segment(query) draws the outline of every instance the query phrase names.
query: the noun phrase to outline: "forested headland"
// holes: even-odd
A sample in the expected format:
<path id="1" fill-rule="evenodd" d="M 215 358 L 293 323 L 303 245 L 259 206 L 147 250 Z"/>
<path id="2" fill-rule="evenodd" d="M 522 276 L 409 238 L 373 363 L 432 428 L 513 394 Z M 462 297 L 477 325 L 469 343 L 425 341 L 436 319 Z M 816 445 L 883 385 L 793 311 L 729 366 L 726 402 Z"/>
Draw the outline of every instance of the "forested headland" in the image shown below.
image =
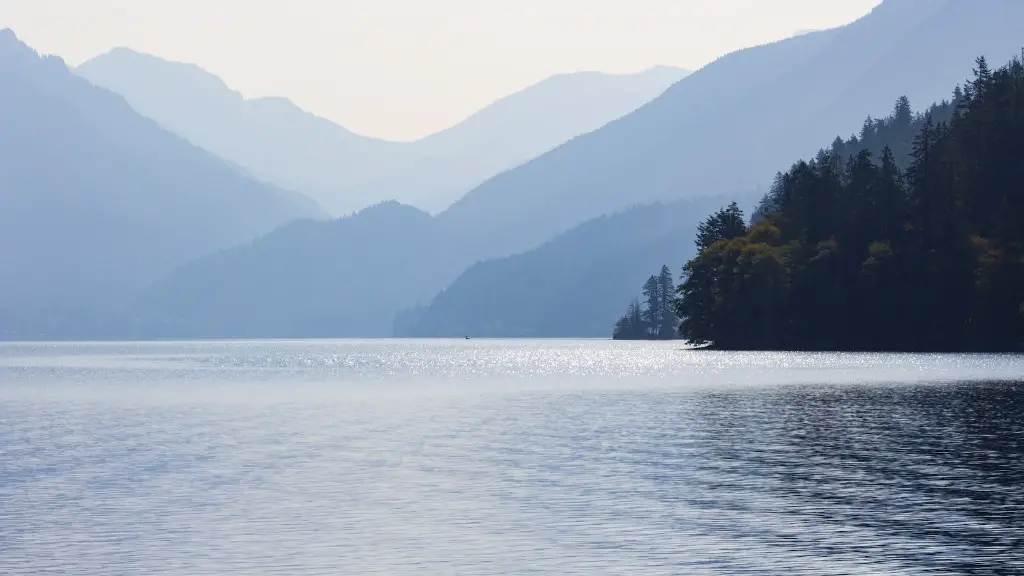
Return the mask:
<path id="1" fill-rule="evenodd" d="M 1019 57 L 994 71 L 979 57 L 972 80 L 953 91 L 953 99 L 914 115 L 906 98 L 901 98 L 890 118 L 866 121 L 859 136 L 836 141 L 812 160 L 798 162 L 778 177 L 748 224 L 736 204 L 721 210 L 704 221 L 696 240 L 698 255 L 685 265 L 673 308 L 681 319 L 679 334 L 686 340 L 725 349 L 947 351 L 1020 351 L 1024 342 L 1024 63 Z"/>

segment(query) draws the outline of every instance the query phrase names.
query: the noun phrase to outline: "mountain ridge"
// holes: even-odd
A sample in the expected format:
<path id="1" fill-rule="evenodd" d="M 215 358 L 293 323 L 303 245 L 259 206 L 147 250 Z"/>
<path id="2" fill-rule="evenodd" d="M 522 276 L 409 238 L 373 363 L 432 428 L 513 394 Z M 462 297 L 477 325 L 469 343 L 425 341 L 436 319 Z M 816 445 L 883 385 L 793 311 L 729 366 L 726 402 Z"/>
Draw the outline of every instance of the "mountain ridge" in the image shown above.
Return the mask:
<path id="1" fill-rule="evenodd" d="M 285 229 L 284 235 L 294 234 L 294 243 L 258 240 L 225 256 L 183 267 L 165 278 L 158 304 L 140 312 L 153 317 L 182 314 L 196 318 L 205 330 L 231 336 L 233 321 L 243 322 L 239 335 L 274 335 L 277 328 L 292 336 L 306 323 L 316 335 L 386 336 L 398 311 L 430 301 L 475 263 L 531 251 L 589 220 L 634 206 L 715 197 L 733 197 L 767 189 L 775 173 L 787 169 L 795 158 L 807 158 L 832 138 L 859 130 L 865 115 L 884 116 L 900 93 L 909 95 L 918 104 L 941 100 L 980 53 L 995 61 L 1019 52 L 1019 34 L 1012 24 L 1024 20 L 1024 4 L 1001 0 L 956 1 L 887 0 L 868 15 L 848 25 L 738 51 L 722 57 L 674 85 L 633 112 L 490 179 L 432 218 L 425 214 L 409 219 L 396 210 L 384 209 L 329 222 L 304 225 L 331 240 L 329 247 L 298 228 Z M 284 295 L 295 300 L 275 318 L 259 318 Z M 238 270 L 233 290 L 222 279 L 220 268 Z"/>
<path id="2" fill-rule="evenodd" d="M 896 93 L 906 92 L 912 100 L 930 103 L 941 99 L 979 53 L 1001 60 L 1018 52 L 1020 40 L 1010 24 L 1024 17 L 1024 4 L 995 0 L 961 3 L 948 0 L 886 0 L 865 17 L 849 24 L 730 53 L 700 69 L 632 113 L 483 183 L 450 207 L 439 217 L 464 224 L 469 236 L 487 234 L 493 253 L 510 253 L 528 249 L 583 220 L 635 203 L 744 192 L 769 183 L 772 175 L 828 138 L 855 130 L 867 114 L 885 115 Z M 923 64 L 899 89 L 899 72 L 907 67 L 908 60 L 893 54 L 894 47 L 912 45 L 919 41 L 909 55 Z M 846 96 L 849 72 L 842 65 L 854 66 L 864 80 L 856 89 L 857 97 Z M 930 49 L 943 49 L 948 58 L 932 63 L 925 52 Z M 773 138 L 771 145 L 750 145 L 751 138 Z M 520 232 L 528 221 L 534 234 L 529 239 Z M 921 26 L 926 20 L 931 28 L 922 33 Z M 497 224 L 489 215 L 502 214 Z"/>
<path id="3" fill-rule="evenodd" d="M 641 73 L 617 75 L 590 73 L 557 75 L 502 98 L 443 131 L 411 142 L 388 141 L 360 135 L 323 117 L 306 111 L 284 97 L 246 98 L 215 75 L 194 64 L 176 62 L 119 47 L 79 65 L 77 73 L 94 83 L 122 93 L 138 111 L 191 141 L 243 167 L 265 181 L 308 194 L 324 204 L 335 217 L 383 200 L 396 199 L 436 213 L 486 178 L 544 152 L 579 133 L 595 129 L 656 95 L 686 72 L 680 69 L 655 67 Z M 549 90 L 555 84 L 561 92 Z"/>
<path id="4" fill-rule="evenodd" d="M 661 96 L 597 130 L 581 135 L 530 161 L 495 176 L 434 217 L 421 238 L 409 235 L 397 224 L 390 233 L 423 247 L 421 254 L 409 253 L 376 270 L 376 281 L 393 285 L 414 276 L 416 285 L 386 306 L 362 287 L 359 298 L 372 298 L 384 316 L 361 328 L 344 326 L 345 333 L 381 334 L 400 310 L 428 302 L 473 264 L 534 250 L 586 221 L 637 205 L 714 197 L 736 197 L 767 190 L 775 174 L 788 168 L 795 158 L 808 158 L 833 138 L 859 130 L 866 115 L 885 116 L 900 93 L 926 103 L 942 100 L 980 53 L 999 59 L 1019 52 L 1019 36 L 1012 23 L 1024 20 L 1024 4 L 997 0 L 959 3 L 948 0 L 887 0 L 868 15 L 848 25 L 727 54 L 668 88 Z M 177 277 L 182 286 L 215 286 L 210 279 Z M 410 276 L 400 271 L 409 261 L 433 263 Z M 373 235 L 352 241 L 363 247 L 379 240 Z M 928 51 L 942 48 L 944 58 L 935 60 Z M 348 288 L 334 290 L 343 303 Z M 367 305 L 353 301 L 343 306 L 355 308 Z M 358 285 L 371 280 L 352 278 Z"/>
<path id="5" fill-rule="evenodd" d="M 205 150 L 199 149 L 135 112 L 120 95 L 94 86 L 73 74 L 59 57 L 39 54 L 7 29 L 0 32 L 0 131 L 0 233 L 0 267 L 4 274 L 0 287 L 0 309 L 16 308 L 28 311 L 57 307 L 111 306 L 186 261 L 256 237 L 293 218 L 321 216 L 309 200 L 250 179 Z"/>

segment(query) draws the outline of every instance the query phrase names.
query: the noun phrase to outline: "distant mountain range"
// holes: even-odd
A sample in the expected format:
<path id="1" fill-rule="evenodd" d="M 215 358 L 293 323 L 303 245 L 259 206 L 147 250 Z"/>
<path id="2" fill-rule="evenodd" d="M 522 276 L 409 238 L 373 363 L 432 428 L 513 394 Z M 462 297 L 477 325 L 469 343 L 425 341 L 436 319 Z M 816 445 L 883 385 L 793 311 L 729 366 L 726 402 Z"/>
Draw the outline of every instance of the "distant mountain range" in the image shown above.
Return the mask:
<path id="1" fill-rule="evenodd" d="M 692 226 L 715 205 L 754 195 L 797 158 L 806 158 L 837 136 L 859 131 L 866 115 L 885 116 L 902 93 L 920 108 L 948 96 L 949 87 L 963 81 L 979 54 L 999 63 L 1020 52 L 1024 3 L 1016 0 L 887 0 L 855 23 L 729 54 L 678 82 L 635 111 L 490 178 L 436 215 L 390 200 L 334 221 L 295 221 L 249 243 L 248 234 L 313 211 L 280 189 L 255 183 L 245 172 L 273 182 L 258 160 L 243 161 L 219 151 L 231 165 L 193 147 L 135 115 L 119 98 L 99 89 L 83 90 L 59 64 L 61 85 L 26 93 L 4 111 L 4 120 L 22 131 L 0 131 L 2 145 L 21 154 L 3 164 L 24 192 L 3 201 L 19 204 L 5 227 L 4 271 L 22 278 L 20 294 L 72 293 L 83 269 L 116 279 L 121 267 L 146 273 L 118 286 L 150 284 L 129 299 L 123 322 L 133 337 L 243 337 L 386 336 L 396 326 L 402 333 L 455 335 L 471 328 L 491 335 L 592 335 L 608 313 L 621 314 L 623 290 L 634 289 L 663 262 L 677 270 L 691 252 Z M 275 99 L 254 108 L 288 110 L 309 122 L 281 121 L 291 132 L 280 140 L 306 152 L 291 156 L 260 144 L 268 168 L 302 177 L 301 162 L 318 178 L 332 165 L 350 165 L 362 181 L 346 183 L 365 203 L 418 170 L 450 176 L 445 163 L 410 154 L 412 164 L 401 170 L 384 169 L 379 181 L 370 172 L 393 161 L 392 151 L 432 147 L 446 160 L 459 156 L 460 146 L 500 149 L 486 118 L 519 118 L 498 104 L 455 129 L 419 143 L 400 144 L 364 139 Z M 135 154 L 133 162 L 90 161 L 86 179 L 77 163 L 48 158 L 65 149 L 101 155 L 118 143 L 117 154 Z M 117 120 L 95 120 L 83 130 L 81 116 L 57 111 L 82 108 L 94 98 L 118 107 Z M 96 207 L 135 197 L 146 199 L 112 215 Z M 246 132 L 249 141 L 265 140 L 280 127 L 267 120 L 256 133 Z M 36 86 L 5 71 L 4 84 Z M 594 294 L 578 294 L 581 305 L 571 306 L 565 300 L 590 285 Z M 111 238 L 105 245 L 86 236 L 96 229 Z M 168 265 L 189 259 L 189 254 L 200 256 L 164 275 Z M 236 93 L 227 107 L 250 109 Z M 187 211 L 168 198 L 192 198 Z M 205 135 L 220 139 L 228 122 Z M 512 135 L 511 120 L 492 121 Z M 147 145 L 151 138 L 163 143 L 173 153 Z M 33 56 L 33 69 L 53 66 Z M 63 207 L 55 215 L 44 212 L 53 202 Z M 228 90 L 216 82 L 210 90 L 222 96 Z M 493 157 L 521 161 L 507 150 Z M 199 178 L 199 156 L 210 171 Z M 577 317 L 592 309 L 594 324 Z M 130 133 L 121 123 L 148 127 Z M 283 187 L 309 191 L 299 181 Z M 117 266 L 100 259 L 110 253 Z M 62 198 L 54 191 L 76 190 Z M 622 278 L 599 280 L 600 273 Z"/>
<path id="2" fill-rule="evenodd" d="M 741 194 L 770 183 L 774 174 L 834 138 L 858 130 L 866 115 L 885 116 L 901 93 L 920 107 L 949 96 L 949 87 L 961 82 L 979 54 L 1001 63 L 1019 52 L 1024 41 L 1016 23 L 1024 20 L 1024 2 L 1013 0 L 886 0 L 867 15 L 846 26 L 805 35 L 731 53 L 697 71 L 639 110 L 484 183 L 439 216 L 442 227 L 457 228 L 468 237 L 484 239 L 479 251 L 499 256 L 530 249 L 583 221 L 636 204 L 723 194 Z"/>
<path id="3" fill-rule="evenodd" d="M 689 76 L 634 112 L 489 180 L 432 219 L 419 218 L 413 227 L 399 209 L 368 211 L 340 221 L 317 224 L 324 232 L 266 239 L 204 263 L 200 261 L 169 278 L 160 293 L 168 300 L 152 300 L 145 314 L 159 316 L 161 310 L 194 311 L 206 327 L 215 324 L 223 335 L 233 334 L 232 321 L 204 303 L 205 294 L 224 290 L 224 280 L 214 272 L 235 259 L 260 272 L 237 280 L 240 286 L 260 286 L 264 277 L 293 277 L 259 298 L 249 291 L 234 316 L 260 317 L 276 294 L 303 294 L 295 299 L 316 302 L 264 326 L 264 334 L 276 334 L 283 323 L 297 330 L 315 316 L 324 299 L 307 298 L 309 282 L 327 259 L 346 263 L 329 284 L 316 289 L 329 296 L 330 317 L 338 318 L 327 335 L 380 335 L 386 333 L 396 313 L 416 304 L 425 304 L 474 263 L 530 251 L 589 220 L 645 204 L 711 197 L 741 197 L 768 186 L 775 172 L 787 169 L 794 159 L 809 156 L 838 135 L 856 132 L 867 115 L 885 116 L 902 93 L 924 106 L 948 96 L 949 87 L 964 79 L 979 54 L 999 63 L 1019 51 L 1022 40 L 1015 24 L 1024 18 L 1024 3 L 1007 0 L 886 0 L 868 15 L 851 24 L 729 54 Z M 502 269 L 526 275 L 506 282 L 534 289 L 538 301 L 552 297 L 537 268 L 508 266 Z M 486 281 L 470 296 L 469 281 L 479 270 L 452 287 L 464 298 L 501 307 L 504 292 L 488 290 Z M 591 253 L 561 260 L 563 266 L 600 261 L 604 244 L 595 244 Z M 325 253 L 321 238 L 344 229 L 345 242 Z M 385 239 L 403 248 L 397 254 L 373 248 Z M 609 237 L 628 246 L 627 225 Z M 670 266 L 680 266 L 688 254 L 680 247 L 680 257 Z M 627 279 L 630 287 L 642 284 L 644 277 Z M 358 224 L 372 215 L 374 226 Z M 374 286 L 389 286 L 388 293 L 375 291 Z M 440 321 L 437 333 L 451 333 Z M 516 325 L 510 333 L 530 329 Z M 288 244 L 290 252 L 273 247 Z"/>
<path id="4" fill-rule="evenodd" d="M 180 264 L 230 246 L 247 242 L 292 219 L 325 215 L 310 198 L 256 181 L 205 150 L 199 149 L 136 113 L 120 96 L 95 86 L 71 73 L 58 57 L 41 57 L 8 30 L 0 30 L 0 287 L 0 318 L 16 309 L 20 317 L 86 307 L 115 307 Z"/>
<path id="5" fill-rule="evenodd" d="M 483 181 L 630 112 L 655 97 L 688 73 L 682 69 L 659 67 L 637 74 L 617 75 L 587 72 L 555 76 L 500 100 L 453 127 L 413 143 L 390 142 L 358 135 L 321 117 L 312 115 L 284 98 L 245 99 L 217 77 L 192 64 L 175 63 L 120 47 L 80 65 L 76 73 L 96 84 L 122 94 L 136 110 L 193 143 L 238 164 L 267 182 L 305 193 L 338 216 L 381 201 L 398 200 L 431 211 L 440 210 Z"/>

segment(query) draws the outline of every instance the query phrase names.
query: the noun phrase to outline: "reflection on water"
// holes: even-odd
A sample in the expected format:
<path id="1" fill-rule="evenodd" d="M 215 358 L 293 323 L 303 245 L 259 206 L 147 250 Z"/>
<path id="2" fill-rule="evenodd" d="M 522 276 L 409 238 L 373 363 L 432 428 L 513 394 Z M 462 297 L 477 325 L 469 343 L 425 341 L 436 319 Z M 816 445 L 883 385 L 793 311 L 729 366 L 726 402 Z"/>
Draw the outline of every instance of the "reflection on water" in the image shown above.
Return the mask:
<path id="1" fill-rule="evenodd" d="M 0 345 L 0 573 L 9 574 L 662 574 L 1024 574 L 1024 359 L 1013 356 L 926 356 L 797 354 L 733 354 L 682 350 L 674 343 L 474 341 L 33 345 Z"/>

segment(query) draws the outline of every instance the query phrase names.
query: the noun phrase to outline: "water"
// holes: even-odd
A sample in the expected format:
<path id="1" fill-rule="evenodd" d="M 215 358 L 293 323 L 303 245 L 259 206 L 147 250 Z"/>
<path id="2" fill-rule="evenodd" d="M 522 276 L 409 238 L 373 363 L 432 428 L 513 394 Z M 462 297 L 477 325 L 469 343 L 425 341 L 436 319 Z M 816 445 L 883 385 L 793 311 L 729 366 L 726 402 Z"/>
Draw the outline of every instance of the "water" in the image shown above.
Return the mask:
<path id="1" fill-rule="evenodd" d="M 1024 358 L 1016 356 L 723 353 L 683 350 L 676 342 L 432 341 L 0 345 L 0 574 L 467 574 L 788 574 L 1024 574 Z"/>

